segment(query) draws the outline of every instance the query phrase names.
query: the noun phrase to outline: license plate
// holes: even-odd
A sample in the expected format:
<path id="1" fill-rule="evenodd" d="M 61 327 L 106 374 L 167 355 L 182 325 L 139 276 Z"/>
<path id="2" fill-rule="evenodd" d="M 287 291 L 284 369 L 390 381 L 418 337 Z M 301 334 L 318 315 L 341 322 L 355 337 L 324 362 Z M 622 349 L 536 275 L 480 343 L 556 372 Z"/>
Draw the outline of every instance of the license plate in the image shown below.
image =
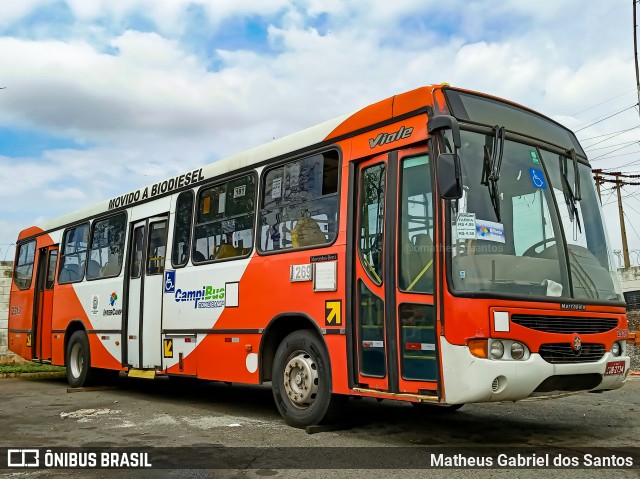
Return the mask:
<path id="1" fill-rule="evenodd" d="M 605 375 L 616 375 L 623 374 L 625 369 L 625 361 L 615 361 L 613 362 L 609 362 L 606 364 Z"/>

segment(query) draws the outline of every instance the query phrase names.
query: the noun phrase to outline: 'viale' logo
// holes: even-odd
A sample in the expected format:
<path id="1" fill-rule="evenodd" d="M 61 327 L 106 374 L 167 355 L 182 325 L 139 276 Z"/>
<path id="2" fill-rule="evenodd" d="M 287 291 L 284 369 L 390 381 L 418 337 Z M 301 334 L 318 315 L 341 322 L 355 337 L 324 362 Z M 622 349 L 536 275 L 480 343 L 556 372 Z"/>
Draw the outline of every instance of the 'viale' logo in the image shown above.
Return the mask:
<path id="1" fill-rule="evenodd" d="M 374 138 L 369 139 L 369 144 L 372 149 L 376 147 L 384 144 L 388 144 L 401 139 L 405 139 L 410 137 L 413 131 L 413 127 L 405 128 L 403 125 L 397 132 L 393 133 L 380 133 Z"/>

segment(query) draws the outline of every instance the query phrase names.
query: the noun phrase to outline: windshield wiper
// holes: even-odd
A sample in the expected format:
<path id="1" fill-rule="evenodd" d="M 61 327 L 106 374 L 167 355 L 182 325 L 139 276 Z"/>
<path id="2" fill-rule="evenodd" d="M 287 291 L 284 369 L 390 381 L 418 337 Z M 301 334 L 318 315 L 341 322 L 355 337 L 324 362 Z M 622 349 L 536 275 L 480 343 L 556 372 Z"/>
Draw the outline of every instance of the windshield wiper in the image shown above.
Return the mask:
<path id="1" fill-rule="evenodd" d="M 492 137 L 491 154 L 486 144 L 484 147 L 484 157 L 482 174 L 481 179 L 481 184 L 487 186 L 496 217 L 498 222 L 501 222 L 500 202 L 498 184 L 503 156 L 505 137 L 505 128 L 497 125 L 492 128 Z"/>
<path id="2" fill-rule="evenodd" d="M 576 154 L 575 149 L 572 148 L 569 152 L 574 166 L 574 197 L 576 201 L 581 201 L 582 197 L 581 196 L 580 173 L 579 175 L 578 163 Z"/>
<path id="3" fill-rule="evenodd" d="M 573 223 L 575 218 L 578 227 L 581 233 L 582 232 L 580 220 L 577 207 L 577 201 L 581 200 L 579 172 L 577 168 L 577 159 L 575 155 L 575 150 L 571 149 L 569 154 L 571 154 L 574 165 L 574 180 L 575 194 L 570 185 L 568 178 L 568 172 L 567 157 L 563 155 L 560 156 L 560 168 L 563 193 L 569 216 L 569 220 Z"/>

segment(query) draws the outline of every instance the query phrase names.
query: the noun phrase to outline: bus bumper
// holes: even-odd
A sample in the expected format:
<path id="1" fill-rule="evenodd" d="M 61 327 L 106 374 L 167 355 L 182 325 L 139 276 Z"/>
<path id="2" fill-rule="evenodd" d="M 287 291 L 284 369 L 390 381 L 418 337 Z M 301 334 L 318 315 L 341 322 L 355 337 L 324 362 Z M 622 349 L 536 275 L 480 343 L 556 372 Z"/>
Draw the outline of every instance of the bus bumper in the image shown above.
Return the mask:
<path id="1" fill-rule="evenodd" d="M 607 390 L 620 388 L 629 376 L 630 359 L 627 355 L 615 357 L 608 351 L 598 362 L 568 364 L 550 364 L 536 353 L 532 353 L 528 359 L 520 361 L 483 359 L 473 356 L 469 351 L 468 347 L 450 344 L 442 335 L 440 341 L 444 391 L 444 402 L 451 404 L 497 401 L 514 401 L 537 395 L 551 396 L 568 394 L 566 392 Z M 623 374 L 605 375 L 607 363 L 614 361 L 624 361 L 625 365 Z M 590 383 L 589 387 L 579 387 L 581 383 Z"/>

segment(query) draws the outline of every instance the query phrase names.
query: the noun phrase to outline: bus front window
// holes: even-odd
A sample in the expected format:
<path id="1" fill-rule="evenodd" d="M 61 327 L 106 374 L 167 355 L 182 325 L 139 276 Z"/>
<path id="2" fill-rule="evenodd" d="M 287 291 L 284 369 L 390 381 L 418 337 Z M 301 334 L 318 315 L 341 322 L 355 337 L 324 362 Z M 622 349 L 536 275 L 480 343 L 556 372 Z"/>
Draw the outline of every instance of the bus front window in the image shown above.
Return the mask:
<path id="1" fill-rule="evenodd" d="M 567 196 L 566 191 L 575 185 L 575 173 L 571 159 L 543 150 L 541 154 L 545 162 L 565 235 L 574 298 L 596 300 L 623 300 L 622 293 L 604 227 L 594 185 L 589 167 L 580 163 L 578 169 L 582 186 L 582 200 L 571 202 L 571 192 Z M 563 181 L 561 165 L 564 161 L 567 166 L 565 174 L 567 181 Z"/>
<path id="2" fill-rule="evenodd" d="M 461 152 L 464 192 L 462 199 L 452 205 L 451 220 L 451 278 L 454 289 L 459 292 L 505 293 L 523 296 L 538 296 L 608 300 L 619 299 L 615 284 L 611 276 L 604 232 L 588 168 L 584 164 L 585 173 L 581 172 L 584 199 L 580 202 L 572 201 L 571 206 L 577 204 L 579 218 L 569 219 L 569 206 L 560 182 L 560 163 L 558 155 L 521 143 L 506 139 L 497 188 L 493 193 L 483 174 L 484 159 L 494 146 L 493 136 L 463 131 Z M 568 240 L 569 261 L 565 254 L 564 237 Z M 567 183 L 574 185 L 572 172 Z"/>

